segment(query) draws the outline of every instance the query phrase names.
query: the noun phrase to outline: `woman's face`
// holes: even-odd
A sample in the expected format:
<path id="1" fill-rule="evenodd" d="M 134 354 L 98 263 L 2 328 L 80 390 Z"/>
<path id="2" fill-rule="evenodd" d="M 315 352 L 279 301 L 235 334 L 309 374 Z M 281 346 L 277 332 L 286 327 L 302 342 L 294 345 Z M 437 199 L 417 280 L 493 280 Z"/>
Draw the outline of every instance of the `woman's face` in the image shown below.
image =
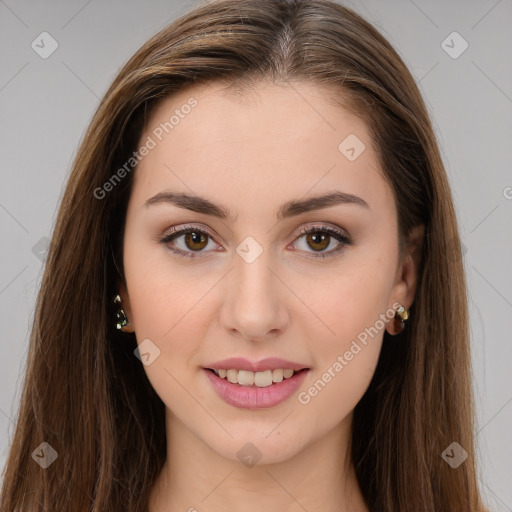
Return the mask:
<path id="1" fill-rule="evenodd" d="M 126 286 L 120 285 L 124 309 L 135 331 L 148 379 L 166 406 L 173 432 L 186 432 L 224 458 L 237 460 L 241 446 L 266 463 L 286 460 L 336 429 L 348 425 L 354 408 L 369 385 L 378 360 L 385 323 L 391 318 L 390 309 L 397 300 L 407 307 L 412 300 L 399 263 L 397 217 L 392 191 L 383 178 L 366 126 L 359 118 L 331 105 L 318 87 L 303 83 L 288 85 L 261 84 L 242 96 L 228 95 L 219 84 L 189 88 L 164 101 L 149 119 L 139 144 L 139 159 L 127 212 L 123 251 Z M 336 193 L 330 201 L 313 199 Z M 170 232 L 187 228 L 193 233 Z"/>

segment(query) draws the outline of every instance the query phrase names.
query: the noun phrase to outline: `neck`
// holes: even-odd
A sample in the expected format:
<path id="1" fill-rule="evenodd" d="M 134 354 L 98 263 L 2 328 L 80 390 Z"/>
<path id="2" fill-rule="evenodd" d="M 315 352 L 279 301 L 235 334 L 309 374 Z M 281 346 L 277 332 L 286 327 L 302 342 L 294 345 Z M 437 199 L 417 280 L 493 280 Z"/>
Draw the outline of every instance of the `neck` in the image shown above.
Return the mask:
<path id="1" fill-rule="evenodd" d="M 166 415 L 167 443 L 167 460 L 151 493 L 149 512 L 206 511 L 228 510 L 249 512 L 267 510 L 297 511 L 301 510 L 331 512 L 337 511 L 368 512 L 356 478 L 350 455 L 349 444 L 352 416 L 348 417 L 334 429 L 296 453 L 293 457 L 281 462 L 247 467 L 239 461 L 228 459 L 217 454 L 167 410 Z"/>

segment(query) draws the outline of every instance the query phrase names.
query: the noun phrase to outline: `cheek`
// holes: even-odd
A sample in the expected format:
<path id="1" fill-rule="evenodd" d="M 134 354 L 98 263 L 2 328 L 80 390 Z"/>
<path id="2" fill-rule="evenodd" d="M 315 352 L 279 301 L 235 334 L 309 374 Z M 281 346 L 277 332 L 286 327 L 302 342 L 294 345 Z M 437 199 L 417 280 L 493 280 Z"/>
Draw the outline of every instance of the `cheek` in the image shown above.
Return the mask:
<path id="1" fill-rule="evenodd" d="M 338 289 L 338 307 L 334 308 L 330 300 L 326 305 L 330 310 L 324 309 L 326 322 L 334 333 L 327 331 L 313 348 L 314 360 L 314 370 L 308 377 L 298 397 L 299 403 L 311 410 L 329 410 L 325 428 L 332 427 L 348 415 L 361 399 L 369 385 L 374 374 L 379 358 L 385 326 L 386 312 L 384 297 L 374 291 L 372 297 L 369 291 L 363 292 L 359 285 L 346 283 Z"/>
<path id="2" fill-rule="evenodd" d="M 310 289 L 309 294 L 317 316 L 323 321 L 317 328 L 319 334 L 313 337 L 318 341 L 312 347 L 315 368 L 304 388 L 306 393 L 300 401 L 304 405 L 315 402 L 315 407 L 332 407 L 338 420 L 346 414 L 356 405 L 369 385 L 378 362 L 386 321 L 390 319 L 391 313 L 388 309 L 389 295 L 393 281 L 390 271 L 385 270 L 386 266 L 381 260 L 375 259 L 370 263 L 350 266 L 350 272 L 338 273 L 326 281 L 323 294 L 318 287 L 313 294 Z"/>
<path id="3" fill-rule="evenodd" d="M 186 399 L 182 386 L 189 390 L 192 386 L 201 362 L 202 344 L 208 338 L 207 331 L 216 320 L 217 309 L 210 302 L 215 295 L 215 287 L 220 277 L 218 272 L 208 271 L 207 266 L 177 264 L 172 255 L 166 253 L 165 249 L 149 244 L 135 244 L 128 236 L 125 246 L 125 273 L 129 289 L 131 312 L 138 345 L 148 339 L 155 345 L 158 356 L 152 364 L 143 367 L 154 388 L 166 404 L 177 404 L 176 400 Z"/>
<path id="4" fill-rule="evenodd" d="M 202 298 L 212 286 L 207 279 L 199 283 L 195 286 L 188 280 L 184 282 L 175 276 L 170 280 L 166 279 L 164 274 L 151 269 L 140 281 L 132 281 L 132 286 L 130 290 L 132 310 L 137 339 L 139 343 L 144 339 L 150 338 L 158 347 L 164 359 L 173 366 L 183 366 L 189 363 L 205 334 L 211 321 L 210 312 L 206 310 L 207 302 Z"/>
<path id="5" fill-rule="evenodd" d="M 148 346 L 158 355 L 144 369 L 153 388 L 170 410 L 182 411 L 194 407 L 187 390 L 192 389 L 197 368 L 195 358 L 200 347 L 201 340 L 205 339 L 205 332 L 212 320 L 205 309 L 207 302 L 201 299 L 214 284 L 210 277 L 192 282 L 190 278 L 181 274 L 163 257 L 148 257 L 138 259 L 136 251 L 131 254 L 126 271 L 126 279 L 129 284 L 130 302 L 137 342 L 141 353 L 144 346 Z"/>
<path id="6" fill-rule="evenodd" d="M 327 279 L 317 280 L 315 286 L 311 287 L 311 282 L 303 281 L 302 295 L 307 298 L 312 310 L 324 325 L 322 337 L 323 341 L 323 349 L 328 353 L 348 348 L 352 340 L 357 338 L 359 334 L 376 325 L 378 330 L 382 330 L 384 326 L 380 318 L 387 311 L 394 278 L 391 266 L 383 263 L 381 259 L 375 259 L 368 261 L 364 261 L 351 265 L 344 265 L 343 270 L 331 272 Z"/>
<path id="7" fill-rule="evenodd" d="M 341 350 L 333 354 L 328 363 L 322 368 L 315 372 L 305 384 L 303 389 L 298 395 L 298 401 L 304 408 L 305 413 L 311 412 L 314 417 L 318 415 L 312 411 L 326 411 L 322 416 L 323 429 L 328 430 L 344 419 L 354 408 L 361 399 L 368 387 L 374 374 L 382 343 L 382 333 L 376 335 L 367 346 L 356 340 L 349 344 L 348 350 Z"/>

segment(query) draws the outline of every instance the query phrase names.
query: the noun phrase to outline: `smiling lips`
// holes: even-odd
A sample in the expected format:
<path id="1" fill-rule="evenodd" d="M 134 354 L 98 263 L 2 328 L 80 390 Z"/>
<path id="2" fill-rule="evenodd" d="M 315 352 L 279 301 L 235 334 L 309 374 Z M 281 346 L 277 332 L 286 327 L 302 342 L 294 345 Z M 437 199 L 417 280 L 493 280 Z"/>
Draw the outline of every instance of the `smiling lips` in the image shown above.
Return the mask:
<path id="1" fill-rule="evenodd" d="M 254 409 L 274 406 L 289 398 L 301 383 L 309 369 L 303 365 L 278 358 L 268 358 L 255 363 L 243 358 L 230 358 L 205 367 L 204 370 L 215 391 L 226 402 L 237 407 Z"/>

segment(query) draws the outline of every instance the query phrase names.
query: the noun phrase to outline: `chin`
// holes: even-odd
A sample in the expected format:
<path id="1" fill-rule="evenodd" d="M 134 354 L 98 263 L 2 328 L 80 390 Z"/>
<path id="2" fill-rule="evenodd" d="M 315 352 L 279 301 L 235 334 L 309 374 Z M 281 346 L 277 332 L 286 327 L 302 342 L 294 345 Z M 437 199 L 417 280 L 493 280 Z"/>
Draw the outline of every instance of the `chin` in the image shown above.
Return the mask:
<path id="1" fill-rule="evenodd" d="M 248 467 L 285 462 L 299 454 L 303 447 L 307 444 L 304 439 L 304 430 L 295 433 L 290 429 L 284 432 L 275 428 L 281 419 L 276 424 L 275 420 L 272 426 L 263 432 L 261 426 L 241 422 L 238 429 L 228 428 L 233 437 L 224 434 L 221 439 L 217 436 L 202 440 L 216 453 L 223 458 L 236 462 L 240 462 Z"/>

